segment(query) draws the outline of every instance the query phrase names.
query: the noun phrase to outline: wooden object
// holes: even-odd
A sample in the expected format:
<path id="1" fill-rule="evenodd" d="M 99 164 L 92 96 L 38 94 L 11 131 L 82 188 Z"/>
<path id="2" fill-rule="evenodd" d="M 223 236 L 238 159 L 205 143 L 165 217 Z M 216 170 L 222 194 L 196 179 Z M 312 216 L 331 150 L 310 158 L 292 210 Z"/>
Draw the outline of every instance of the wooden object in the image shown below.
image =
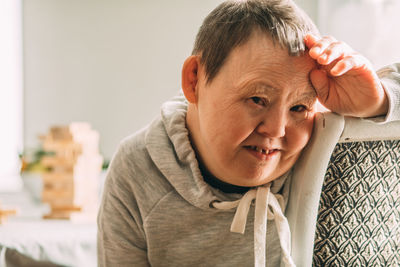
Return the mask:
<path id="1" fill-rule="evenodd" d="M 2 209 L 0 204 L 0 225 L 4 223 L 6 221 L 7 217 L 11 215 L 15 215 L 16 214 L 16 210 L 14 209 Z"/>
<path id="2" fill-rule="evenodd" d="M 41 163 L 48 171 L 42 174 L 43 184 L 42 201 L 49 204 L 51 208 L 51 212 L 43 217 L 47 219 L 64 219 L 79 220 L 79 217 L 90 218 L 95 220 L 97 212 L 98 196 L 98 182 L 103 160 L 98 150 L 99 144 L 99 133 L 93 130 L 88 123 L 73 123 L 68 126 L 56 127 L 52 127 L 47 135 L 41 137 L 43 150 L 48 154 L 41 159 Z"/>

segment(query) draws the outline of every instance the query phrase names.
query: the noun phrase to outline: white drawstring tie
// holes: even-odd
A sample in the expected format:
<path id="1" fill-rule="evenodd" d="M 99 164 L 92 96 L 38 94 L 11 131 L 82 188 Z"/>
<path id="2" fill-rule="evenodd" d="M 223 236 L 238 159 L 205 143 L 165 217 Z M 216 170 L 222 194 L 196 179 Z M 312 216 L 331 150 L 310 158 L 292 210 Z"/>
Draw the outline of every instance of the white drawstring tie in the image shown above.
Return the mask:
<path id="1" fill-rule="evenodd" d="M 231 226 L 230 232 L 232 232 L 244 234 L 249 210 L 253 199 L 255 199 L 254 239 L 254 245 L 255 267 L 264 267 L 266 259 L 266 244 L 267 220 L 275 220 L 275 222 L 278 233 L 283 254 L 283 261 L 286 267 L 291 267 L 295 266 L 294 262 L 290 255 L 290 229 L 287 220 L 283 214 L 284 202 L 282 195 L 278 194 L 274 194 L 270 192 L 271 183 L 265 186 L 261 186 L 255 189 L 250 190 L 240 199 L 235 201 L 215 202 L 212 205 L 216 208 L 222 210 L 229 210 L 237 207 Z"/>

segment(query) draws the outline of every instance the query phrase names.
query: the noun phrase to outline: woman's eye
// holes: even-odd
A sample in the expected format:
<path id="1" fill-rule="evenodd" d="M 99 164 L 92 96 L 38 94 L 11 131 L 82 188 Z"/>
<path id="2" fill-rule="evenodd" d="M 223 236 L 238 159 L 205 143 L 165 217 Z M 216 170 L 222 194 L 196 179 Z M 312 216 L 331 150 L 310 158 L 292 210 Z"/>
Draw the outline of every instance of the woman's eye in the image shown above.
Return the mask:
<path id="1" fill-rule="evenodd" d="M 266 103 L 265 99 L 258 97 L 251 97 L 251 99 L 255 104 L 260 105 L 261 105 L 265 106 L 266 104 Z"/>
<path id="2" fill-rule="evenodd" d="M 290 111 L 297 112 L 303 112 L 308 110 L 306 106 L 302 105 L 295 105 L 297 106 L 293 106 L 290 110 Z"/>

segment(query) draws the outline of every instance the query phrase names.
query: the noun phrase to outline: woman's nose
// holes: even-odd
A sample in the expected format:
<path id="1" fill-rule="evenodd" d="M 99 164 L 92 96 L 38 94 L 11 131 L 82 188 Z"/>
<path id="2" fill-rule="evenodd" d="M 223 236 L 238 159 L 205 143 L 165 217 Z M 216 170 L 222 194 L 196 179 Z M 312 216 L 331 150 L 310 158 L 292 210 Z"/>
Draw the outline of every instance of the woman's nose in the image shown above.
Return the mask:
<path id="1" fill-rule="evenodd" d="M 279 138 L 285 136 L 285 134 L 287 122 L 286 113 L 281 110 L 276 110 L 272 112 L 270 112 L 265 115 L 261 122 L 259 124 L 256 130 L 259 133 L 268 137 L 275 138 Z"/>

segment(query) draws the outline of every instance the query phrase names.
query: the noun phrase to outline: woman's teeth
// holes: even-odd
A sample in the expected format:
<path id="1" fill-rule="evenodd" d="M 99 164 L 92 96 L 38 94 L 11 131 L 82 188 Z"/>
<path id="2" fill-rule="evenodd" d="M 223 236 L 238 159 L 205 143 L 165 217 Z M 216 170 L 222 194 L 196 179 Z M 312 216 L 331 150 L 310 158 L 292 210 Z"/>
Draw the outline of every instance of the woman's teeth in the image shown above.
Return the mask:
<path id="1" fill-rule="evenodd" d="M 250 146 L 250 148 L 260 153 L 267 155 L 271 153 L 272 152 L 274 151 L 272 150 L 265 150 L 260 148 L 256 146 Z"/>

